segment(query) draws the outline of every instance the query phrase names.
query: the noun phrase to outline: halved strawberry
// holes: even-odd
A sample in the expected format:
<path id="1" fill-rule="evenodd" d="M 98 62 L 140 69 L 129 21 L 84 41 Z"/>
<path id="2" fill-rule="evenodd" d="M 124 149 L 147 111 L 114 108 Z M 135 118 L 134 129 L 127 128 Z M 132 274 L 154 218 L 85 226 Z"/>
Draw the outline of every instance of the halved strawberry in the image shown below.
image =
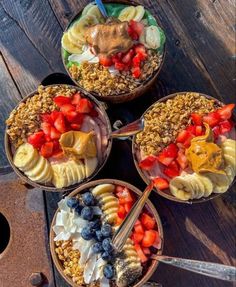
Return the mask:
<path id="1" fill-rule="evenodd" d="M 40 116 L 43 122 L 49 123 L 49 124 L 53 125 L 54 120 L 53 122 L 51 115 L 52 114 L 46 113 L 42 114 Z"/>
<path id="2" fill-rule="evenodd" d="M 61 111 L 65 116 L 68 112 L 72 111 L 75 111 L 76 107 L 74 105 L 70 104 L 66 104 L 62 106 L 61 107 L 60 109 Z"/>
<path id="3" fill-rule="evenodd" d="M 126 66 L 124 63 L 120 62 L 115 62 L 115 68 L 120 71 L 121 71 L 125 70 Z"/>
<path id="4" fill-rule="evenodd" d="M 178 146 L 177 148 L 176 144 L 172 143 L 170 144 L 165 148 L 163 149 L 161 153 L 164 155 L 168 156 L 166 157 L 171 157 L 176 158 L 177 156 L 178 150 Z"/>
<path id="5" fill-rule="evenodd" d="M 175 169 L 173 169 L 169 167 L 168 167 L 164 169 L 163 172 L 165 175 L 171 178 L 173 178 L 179 175 L 179 171 Z"/>
<path id="6" fill-rule="evenodd" d="M 128 202 L 124 204 L 125 211 L 128 213 L 129 213 L 133 205 L 133 202 Z"/>
<path id="7" fill-rule="evenodd" d="M 56 128 L 52 126 L 50 130 L 50 138 L 53 139 L 59 139 L 61 135 L 61 134 Z"/>
<path id="8" fill-rule="evenodd" d="M 82 98 L 79 103 L 76 107 L 76 111 L 80 113 L 90 113 L 93 107 L 93 106 L 90 100 L 86 99 L 87 98 Z"/>
<path id="9" fill-rule="evenodd" d="M 126 211 L 124 206 L 123 205 L 119 205 L 119 209 L 118 209 L 117 213 L 120 218 L 124 219 L 126 215 Z"/>
<path id="10" fill-rule="evenodd" d="M 219 115 L 221 120 L 226 120 L 231 118 L 233 109 L 234 109 L 235 105 L 236 104 L 230 104 L 226 105 L 216 111 L 218 115 Z"/>
<path id="11" fill-rule="evenodd" d="M 120 204 L 124 204 L 126 203 L 133 202 L 133 199 L 131 194 L 128 188 L 124 187 L 122 191 L 121 192 L 117 192 L 117 194 L 116 194 L 119 199 Z"/>
<path id="12" fill-rule="evenodd" d="M 131 27 L 132 31 L 133 31 L 139 36 L 141 35 L 144 29 L 144 26 L 142 22 L 138 22 L 134 20 L 130 20 L 129 25 Z"/>
<path id="13" fill-rule="evenodd" d="M 142 224 L 145 229 L 150 230 L 154 228 L 155 226 L 155 219 L 149 215 L 147 213 L 143 212 L 140 219 Z"/>
<path id="14" fill-rule="evenodd" d="M 134 40 L 138 40 L 139 39 L 139 35 L 135 32 L 131 26 L 128 26 L 128 27 L 127 31 L 130 37 Z"/>
<path id="15" fill-rule="evenodd" d="M 41 147 L 45 142 L 46 141 L 44 132 L 43 131 L 39 131 L 29 136 L 27 140 L 29 144 L 30 144 L 34 147 L 38 149 L 41 148 Z"/>
<path id="16" fill-rule="evenodd" d="M 122 225 L 121 224 L 123 221 L 123 219 L 117 216 L 116 226 Z"/>
<path id="17" fill-rule="evenodd" d="M 138 243 L 139 243 L 143 240 L 144 234 L 145 233 L 138 233 L 134 232 L 133 235 L 133 240 L 135 244 Z"/>
<path id="18" fill-rule="evenodd" d="M 76 105 L 80 103 L 79 102 L 81 98 L 81 96 L 79 92 L 78 91 L 75 95 L 74 93 L 71 103 L 72 105 Z"/>
<path id="19" fill-rule="evenodd" d="M 148 259 L 144 253 L 140 245 L 139 244 L 135 244 L 134 246 L 139 257 L 142 263 L 145 263 Z"/>
<path id="20" fill-rule="evenodd" d="M 146 230 L 144 234 L 144 236 L 142 242 L 142 246 L 145 247 L 151 247 L 154 243 L 156 239 L 156 232 L 153 230 Z"/>
<path id="21" fill-rule="evenodd" d="M 53 111 L 50 116 L 51 116 L 51 118 L 53 122 L 53 125 L 55 121 L 60 114 L 63 114 L 61 112 L 57 111 Z"/>
<path id="22" fill-rule="evenodd" d="M 141 61 L 141 59 L 138 54 L 134 56 L 132 60 L 132 66 L 135 67 L 140 67 Z"/>
<path id="23" fill-rule="evenodd" d="M 108 67 L 112 65 L 113 63 L 112 58 L 104 55 L 99 55 L 99 60 L 100 64 L 106 67 Z"/>
<path id="24" fill-rule="evenodd" d="M 214 127 L 215 126 L 220 122 L 221 118 L 218 112 L 212 112 L 208 114 L 203 117 L 203 122 L 206 122 L 210 127 Z"/>
<path id="25" fill-rule="evenodd" d="M 59 107 L 60 107 L 66 104 L 70 104 L 71 102 L 71 98 L 69 97 L 61 96 L 57 96 L 53 98 L 54 103 Z"/>
<path id="26" fill-rule="evenodd" d="M 163 190 L 168 188 L 169 186 L 169 184 L 167 180 L 163 178 L 157 177 L 159 178 L 156 178 L 153 180 L 154 184 L 154 186 L 160 190 Z"/>
<path id="27" fill-rule="evenodd" d="M 167 166 L 175 159 L 172 157 L 167 157 L 163 154 L 160 154 L 157 158 L 159 162 L 160 162 L 164 165 Z"/>
<path id="28" fill-rule="evenodd" d="M 229 120 L 225 120 L 225 121 L 219 123 L 220 133 L 222 134 L 230 132 L 231 128 L 232 130 L 233 125 Z"/>
<path id="29" fill-rule="evenodd" d="M 133 67 L 132 70 L 132 76 L 135 78 L 139 78 L 141 75 L 141 71 L 140 67 Z"/>
<path id="30" fill-rule="evenodd" d="M 196 113 L 192 113 L 191 116 L 192 122 L 195 124 L 193 125 L 200 126 L 202 125 L 202 116 L 201 115 Z"/>
<path id="31" fill-rule="evenodd" d="M 190 135 L 188 131 L 187 130 L 184 130 L 180 131 L 176 139 L 177 144 L 178 143 L 182 143 L 185 142 Z"/>
<path id="32" fill-rule="evenodd" d="M 42 122 L 41 124 L 41 128 L 43 131 L 45 135 L 49 135 L 50 137 L 51 130 L 51 126 L 52 128 L 51 124 L 50 124 L 46 122 Z"/>
<path id="33" fill-rule="evenodd" d="M 139 224 L 138 224 L 134 226 L 134 230 L 136 233 L 140 233 L 144 234 L 144 229 L 141 223 Z"/>
<path id="34" fill-rule="evenodd" d="M 151 155 L 149 156 L 148 156 L 143 160 L 139 163 L 139 167 L 144 170 L 148 170 L 152 169 L 152 168 L 156 162 L 157 160 L 157 158 L 155 156 Z"/>
<path id="35" fill-rule="evenodd" d="M 196 126 L 192 125 L 189 125 L 186 129 L 187 132 L 189 132 L 190 136 L 193 135 L 195 135 L 196 131 Z"/>
<path id="36" fill-rule="evenodd" d="M 54 123 L 55 128 L 61 133 L 65 133 L 67 131 L 65 123 L 65 119 L 62 113 L 58 115 Z"/>
<path id="37" fill-rule="evenodd" d="M 143 247 L 142 249 L 145 255 L 150 255 L 151 253 L 150 249 L 147 247 Z"/>
<path id="38" fill-rule="evenodd" d="M 52 155 L 53 151 L 53 142 L 47 142 L 43 144 L 40 150 L 40 153 L 43 157 L 48 158 Z"/>
<path id="39" fill-rule="evenodd" d="M 134 53 L 133 49 L 131 49 L 125 54 L 124 55 L 122 58 L 122 62 L 125 64 L 130 65 L 131 62 L 133 57 Z"/>
<path id="40" fill-rule="evenodd" d="M 140 60 L 142 61 L 146 60 L 148 55 L 147 55 L 145 47 L 143 44 L 137 44 L 135 47 L 135 51 Z"/>
<path id="41" fill-rule="evenodd" d="M 185 141 L 183 144 L 185 148 L 186 148 L 190 147 L 192 138 L 194 138 L 194 136 L 195 135 L 191 134 L 190 135 Z"/>
<path id="42" fill-rule="evenodd" d="M 187 158 L 184 153 L 185 152 L 183 152 L 180 150 L 179 149 L 178 155 L 176 159 L 176 160 L 181 168 L 181 169 L 185 169 L 186 168 L 188 164 Z"/>

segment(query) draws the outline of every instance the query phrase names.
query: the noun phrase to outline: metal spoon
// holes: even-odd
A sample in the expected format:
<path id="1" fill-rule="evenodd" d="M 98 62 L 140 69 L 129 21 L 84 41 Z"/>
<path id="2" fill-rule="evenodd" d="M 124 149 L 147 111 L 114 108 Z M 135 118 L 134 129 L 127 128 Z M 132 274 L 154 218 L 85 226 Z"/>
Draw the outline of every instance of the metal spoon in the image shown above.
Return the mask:
<path id="1" fill-rule="evenodd" d="M 144 120 L 145 119 L 141 118 L 119 129 L 112 132 L 110 136 L 113 138 L 119 138 L 132 136 L 138 133 L 144 129 Z"/>
<path id="2" fill-rule="evenodd" d="M 100 11 L 104 18 L 108 18 L 108 15 L 106 11 L 105 7 L 102 2 L 101 0 L 95 0 L 96 3 Z"/>

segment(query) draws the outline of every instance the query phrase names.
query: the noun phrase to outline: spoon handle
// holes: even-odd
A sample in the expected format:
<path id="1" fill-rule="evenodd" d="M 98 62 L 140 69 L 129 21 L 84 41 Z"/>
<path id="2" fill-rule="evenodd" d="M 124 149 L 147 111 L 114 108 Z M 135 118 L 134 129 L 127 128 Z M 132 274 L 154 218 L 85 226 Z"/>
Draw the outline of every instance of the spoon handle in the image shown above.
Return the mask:
<path id="1" fill-rule="evenodd" d="M 125 244 L 132 230 L 134 225 L 140 214 L 144 206 L 149 195 L 153 188 L 153 182 L 151 182 L 146 188 L 142 195 L 133 206 L 121 225 L 120 226 L 117 230 L 112 239 L 112 243 L 114 247 L 114 249 L 118 252 L 120 252 Z"/>
<path id="2" fill-rule="evenodd" d="M 96 3 L 100 11 L 104 18 L 108 18 L 108 17 L 105 7 L 102 2 L 101 0 L 95 0 Z"/>
<path id="3" fill-rule="evenodd" d="M 229 266 L 221 264 L 208 262 L 185 259 L 159 255 L 153 255 L 152 258 L 153 259 L 163 263 L 171 265 L 179 268 L 188 270 L 196 273 L 215 278 L 227 281 L 231 281 L 236 282 L 236 268 L 232 266 Z"/>
<path id="4" fill-rule="evenodd" d="M 128 137 L 136 134 L 143 130 L 144 126 L 144 122 L 143 118 L 141 118 L 119 129 L 112 132 L 110 136 L 113 138 L 117 138 Z"/>

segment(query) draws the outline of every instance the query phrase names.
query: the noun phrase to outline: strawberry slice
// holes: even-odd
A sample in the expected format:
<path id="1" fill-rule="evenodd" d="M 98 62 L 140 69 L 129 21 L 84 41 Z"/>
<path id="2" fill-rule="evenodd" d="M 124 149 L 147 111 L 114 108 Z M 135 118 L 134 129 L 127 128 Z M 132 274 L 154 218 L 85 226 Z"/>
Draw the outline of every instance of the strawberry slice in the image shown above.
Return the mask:
<path id="1" fill-rule="evenodd" d="M 156 239 L 156 231 L 152 230 L 146 230 L 144 234 L 144 236 L 142 242 L 142 246 L 145 247 L 151 247 L 154 243 Z"/>
<path id="2" fill-rule="evenodd" d="M 93 106 L 90 100 L 86 99 L 87 98 L 82 98 L 79 103 L 76 107 L 76 111 L 80 113 L 90 113 L 93 107 Z"/>
<path id="3" fill-rule="evenodd" d="M 81 127 L 81 125 L 80 124 L 72 123 L 70 126 L 72 130 L 75 130 L 80 131 Z"/>
<path id="4" fill-rule="evenodd" d="M 203 129 L 203 127 L 201 126 L 196 126 L 195 130 L 195 134 L 196 136 L 200 136 L 204 134 Z"/>
<path id="5" fill-rule="evenodd" d="M 43 130 L 44 134 L 50 136 L 51 130 L 51 126 L 52 128 L 51 124 L 50 124 L 46 122 L 42 122 L 41 125 L 41 129 Z"/>
<path id="6" fill-rule="evenodd" d="M 47 113 L 43 113 L 45 114 L 41 114 L 40 116 L 43 122 L 49 123 L 49 124 L 53 125 L 54 121 L 52 119 L 51 114 Z"/>
<path id="7" fill-rule="evenodd" d="M 46 141 L 44 132 L 43 131 L 39 131 L 29 136 L 27 140 L 29 144 L 30 144 L 35 148 L 39 149 L 45 142 Z"/>
<path id="8" fill-rule="evenodd" d="M 99 55 L 99 60 L 100 64 L 104 66 L 104 67 L 108 67 L 112 65 L 113 63 L 112 58 L 104 55 Z"/>
<path id="9" fill-rule="evenodd" d="M 148 259 L 144 253 L 140 245 L 139 244 L 135 244 L 134 246 L 139 257 L 142 263 L 145 263 Z"/>
<path id="10" fill-rule="evenodd" d="M 134 51 L 135 50 L 131 49 L 125 54 L 124 55 L 122 58 L 122 62 L 125 64 L 130 65 L 131 62 L 134 55 Z"/>
<path id="11" fill-rule="evenodd" d="M 150 230 L 154 228 L 155 226 L 155 219 L 146 213 L 143 212 L 140 219 L 143 226 L 146 230 Z"/>
<path id="12" fill-rule="evenodd" d="M 191 134 L 190 135 L 183 144 L 186 149 L 190 147 L 192 138 L 194 138 L 194 136 L 195 135 Z"/>
<path id="13" fill-rule="evenodd" d="M 204 116 L 203 118 L 203 122 L 206 122 L 210 127 L 214 127 L 215 126 L 219 123 L 221 118 L 218 112 L 213 112 L 209 113 L 210 114 Z"/>
<path id="14" fill-rule="evenodd" d="M 179 171 L 175 169 L 173 169 L 169 167 L 168 167 L 164 169 L 163 172 L 165 175 L 171 178 L 173 178 L 179 175 Z"/>
<path id="15" fill-rule="evenodd" d="M 65 133 L 67 131 L 65 123 L 65 119 L 62 113 L 60 113 L 57 117 L 54 123 L 55 128 L 61 133 Z"/>
<path id="16" fill-rule="evenodd" d="M 226 120 L 231 118 L 233 109 L 234 109 L 235 105 L 236 104 L 228 104 L 217 110 L 217 114 L 218 114 L 221 120 Z"/>
<path id="17" fill-rule="evenodd" d="M 117 217 L 116 226 L 122 225 L 121 224 L 123 221 L 123 219 L 119 217 Z"/>
<path id="18" fill-rule="evenodd" d="M 182 169 L 184 170 L 187 166 L 188 164 L 187 158 L 184 153 L 183 151 L 179 150 L 178 155 L 176 159 L 176 160 L 181 168 Z"/>
<path id="19" fill-rule="evenodd" d="M 178 143 L 182 143 L 185 142 L 190 135 L 190 134 L 187 130 L 184 130 L 180 131 L 176 139 L 177 144 Z"/>
<path id="20" fill-rule="evenodd" d="M 81 98 L 81 96 L 79 92 L 75 93 L 77 94 L 74 94 L 72 99 L 71 104 L 77 106 L 75 105 L 79 104 L 79 102 Z"/>
<path id="21" fill-rule="evenodd" d="M 132 70 L 132 76 L 135 78 L 139 78 L 141 75 L 141 71 L 140 67 L 133 67 Z"/>
<path id="22" fill-rule="evenodd" d="M 155 178 L 154 181 L 153 179 L 154 185 L 157 189 L 162 190 L 167 189 L 169 186 L 169 184 L 167 180 L 163 178 L 157 177 L 159 178 Z"/>
<path id="23" fill-rule="evenodd" d="M 137 40 L 139 39 L 139 35 L 135 32 L 131 26 L 128 26 L 128 27 L 127 31 L 129 35 L 132 39 L 136 41 Z"/>
<path id="24" fill-rule="evenodd" d="M 66 104 L 62 106 L 61 107 L 60 109 L 63 114 L 64 115 L 65 115 L 69 112 L 71 111 L 75 111 L 76 107 L 74 105 L 70 104 Z"/>
<path id="25" fill-rule="evenodd" d="M 147 247 L 143 247 L 142 249 L 145 255 L 150 255 L 151 253 L 150 249 Z"/>
<path id="26" fill-rule="evenodd" d="M 117 192 L 117 194 L 116 194 L 119 199 L 120 204 L 124 204 L 126 203 L 133 202 L 133 199 L 131 194 L 129 190 L 127 189 L 129 188 L 124 187 L 122 191 L 123 192 Z"/>
<path id="27" fill-rule="evenodd" d="M 162 150 L 162 154 L 168 157 L 171 157 L 176 158 L 177 156 L 178 150 L 178 146 L 177 148 L 176 144 L 172 143 L 170 144 L 165 148 Z"/>
<path id="28" fill-rule="evenodd" d="M 140 54 L 138 54 L 134 56 L 132 60 L 132 66 L 135 67 L 140 67 L 141 63 L 141 59 L 139 55 Z"/>
<path id="29" fill-rule="evenodd" d="M 53 98 L 54 103 L 59 107 L 61 107 L 66 104 L 70 104 L 71 102 L 71 98 L 63 96 L 57 96 Z"/>
<path id="30" fill-rule="evenodd" d="M 193 135 L 195 135 L 196 131 L 196 126 L 192 125 L 189 125 L 186 129 L 187 132 L 189 132 L 190 136 Z"/>
<path id="31" fill-rule="evenodd" d="M 156 162 L 157 158 L 155 156 L 151 155 L 149 156 L 148 156 L 143 160 L 139 163 L 139 167 L 144 170 L 151 170 Z"/>
<path id="32" fill-rule="evenodd" d="M 117 213 L 120 218 L 124 219 L 126 215 L 126 211 L 124 206 L 123 205 L 119 205 L 119 209 L 118 209 Z"/>
<path id="33" fill-rule="evenodd" d="M 40 150 L 40 153 L 43 157 L 48 158 L 52 155 L 53 151 L 53 142 L 47 142 L 43 144 Z"/>
<path id="34" fill-rule="evenodd" d="M 122 193 L 123 192 L 123 188 L 125 187 L 118 185 L 116 185 L 115 190 L 116 193 L 120 193 L 118 192 Z"/>
<path id="35" fill-rule="evenodd" d="M 225 120 L 225 121 L 219 123 L 220 133 L 221 134 L 227 133 L 230 132 L 231 128 L 232 130 L 233 125 L 229 120 Z"/>
<path id="36" fill-rule="evenodd" d="M 124 204 L 125 211 L 128 213 L 129 213 L 133 205 L 133 202 L 128 202 Z"/>
<path id="37" fill-rule="evenodd" d="M 115 68 L 120 71 L 121 71 L 125 70 L 126 66 L 124 63 L 120 62 L 115 62 Z"/>
<path id="38" fill-rule="evenodd" d="M 56 128 L 52 126 L 50 130 L 50 138 L 53 139 L 59 139 L 61 135 L 61 134 Z"/>
<path id="39" fill-rule="evenodd" d="M 62 150 L 58 140 L 54 140 L 52 141 L 53 143 L 53 154 L 55 154 L 61 152 L 62 152 Z"/>
<path id="40" fill-rule="evenodd" d="M 130 20 L 129 25 L 133 32 L 134 32 L 139 36 L 141 35 L 144 30 L 144 26 L 143 23 L 135 21 L 136 20 Z"/>
<path id="41" fill-rule="evenodd" d="M 53 125 L 55 121 L 60 114 L 63 114 L 61 112 L 57 111 L 53 111 L 50 116 L 51 116 L 51 118 L 53 122 Z"/>
<path id="42" fill-rule="evenodd" d="M 135 244 L 138 243 L 139 243 L 143 240 L 144 236 L 144 233 L 138 233 L 134 232 L 132 238 L 133 236 L 133 240 Z"/>
<path id="43" fill-rule="evenodd" d="M 144 229 L 141 223 L 134 226 L 134 230 L 137 234 L 138 233 L 144 234 Z"/>
<path id="44" fill-rule="evenodd" d="M 156 237 L 155 241 L 152 246 L 157 249 L 160 249 L 161 247 L 161 239 L 158 231 L 154 231 L 156 232 Z"/>
<path id="45" fill-rule="evenodd" d="M 145 47 L 143 44 L 139 44 L 135 46 L 135 52 L 141 61 L 143 61 L 147 59 L 147 55 Z"/>
<path id="46" fill-rule="evenodd" d="M 202 125 L 202 116 L 201 115 L 196 113 L 192 113 L 191 116 L 192 122 L 195 124 L 193 125 L 200 126 Z"/>

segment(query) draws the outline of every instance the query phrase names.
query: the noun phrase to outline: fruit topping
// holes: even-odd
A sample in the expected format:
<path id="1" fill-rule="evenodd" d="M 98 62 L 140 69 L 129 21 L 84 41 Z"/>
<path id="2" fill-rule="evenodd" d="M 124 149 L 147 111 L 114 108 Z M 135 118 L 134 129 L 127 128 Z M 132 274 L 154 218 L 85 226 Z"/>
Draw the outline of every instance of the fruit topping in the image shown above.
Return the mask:
<path id="1" fill-rule="evenodd" d="M 91 192 L 87 192 L 83 194 L 82 197 L 82 198 L 84 205 L 91 206 L 95 204 L 95 199 L 92 193 Z"/>
<path id="2" fill-rule="evenodd" d="M 103 272 L 104 276 L 108 279 L 112 279 L 114 276 L 114 267 L 110 264 L 106 264 L 106 265 L 103 270 Z"/>
<path id="3" fill-rule="evenodd" d="M 166 179 L 158 177 L 159 178 L 155 178 L 154 181 L 153 179 L 154 185 L 157 189 L 162 190 L 168 189 L 169 185 L 168 181 Z"/>
<path id="4" fill-rule="evenodd" d="M 109 237 L 112 235 L 112 228 L 110 224 L 104 224 L 101 228 L 101 233 L 104 238 Z"/>
<path id="5" fill-rule="evenodd" d="M 92 228 L 88 226 L 87 226 L 83 227 L 83 228 L 81 232 L 81 235 L 84 240 L 91 240 L 94 236 L 94 232 Z"/>
<path id="6" fill-rule="evenodd" d="M 91 207 L 86 206 L 82 209 L 81 213 L 81 217 L 86 220 L 90 220 L 88 221 L 92 220 L 94 215 L 93 210 Z"/>

